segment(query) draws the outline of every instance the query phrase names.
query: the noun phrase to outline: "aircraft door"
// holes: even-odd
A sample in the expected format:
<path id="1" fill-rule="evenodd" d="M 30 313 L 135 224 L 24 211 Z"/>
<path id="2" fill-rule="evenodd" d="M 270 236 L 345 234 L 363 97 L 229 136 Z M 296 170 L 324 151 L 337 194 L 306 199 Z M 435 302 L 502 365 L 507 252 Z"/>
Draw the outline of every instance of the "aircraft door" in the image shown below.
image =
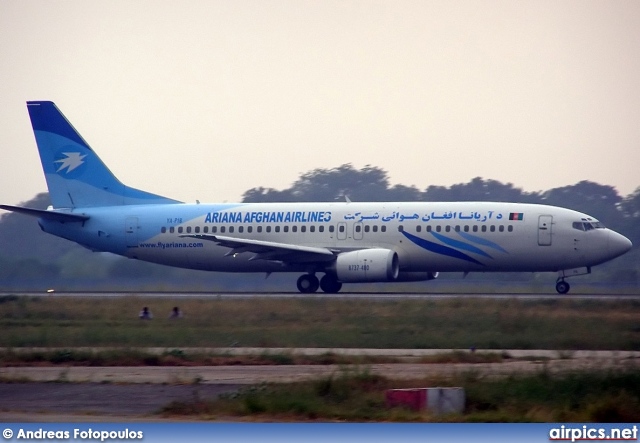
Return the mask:
<path id="1" fill-rule="evenodd" d="M 539 215 L 538 234 L 538 244 L 541 246 L 550 246 L 552 243 L 552 231 L 553 217 L 550 215 Z"/>
<path id="2" fill-rule="evenodd" d="M 138 217 L 127 217 L 125 223 L 125 231 L 126 243 L 127 247 L 138 247 L 138 229 L 139 231 Z"/>
<path id="3" fill-rule="evenodd" d="M 360 222 L 355 222 L 353 226 L 353 239 L 356 240 L 362 240 L 363 236 L 363 224 Z"/>
<path id="4" fill-rule="evenodd" d="M 339 222 L 337 226 L 337 239 L 340 240 L 346 240 L 347 236 L 347 229 L 346 222 Z"/>

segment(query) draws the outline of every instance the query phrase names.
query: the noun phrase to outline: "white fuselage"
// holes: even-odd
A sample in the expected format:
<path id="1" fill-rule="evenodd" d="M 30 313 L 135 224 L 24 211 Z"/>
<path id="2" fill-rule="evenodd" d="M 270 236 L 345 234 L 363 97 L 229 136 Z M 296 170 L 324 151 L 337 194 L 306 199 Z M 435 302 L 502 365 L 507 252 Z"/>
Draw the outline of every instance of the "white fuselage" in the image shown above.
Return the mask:
<path id="1" fill-rule="evenodd" d="M 584 230 L 575 228 L 574 224 L 595 221 L 590 216 L 564 208 L 530 204 L 479 202 L 395 203 L 351 203 L 276 203 L 208 205 L 204 204 L 150 205 L 83 209 L 90 218 L 84 225 L 43 222 L 47 231 L 78 242 L 95 250 L 108 251 L 129 257 L 173 266 L 214 271 L 237 272 L 263 272 L 320 270 L 331 261 L 322 259 L 278 260 L 255 259 L 255 254 L 227 247 L 199 236 L 219 236 L 272 242 L 280 244 L 327 248 L 337 253 L 377 247 L 397 252 L 401 272 L 494 271 L 556 271 L 597 265 L 624 253 L 631 245 L 626 238 L 606 228 Z"/>

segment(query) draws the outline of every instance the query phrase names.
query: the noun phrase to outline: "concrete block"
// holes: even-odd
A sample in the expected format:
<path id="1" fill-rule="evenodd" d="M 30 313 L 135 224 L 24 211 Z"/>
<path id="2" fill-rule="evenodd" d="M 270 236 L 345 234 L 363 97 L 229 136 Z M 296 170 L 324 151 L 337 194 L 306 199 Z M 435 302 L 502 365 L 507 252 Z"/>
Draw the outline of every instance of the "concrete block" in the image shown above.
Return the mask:
<path id="1" fill-rule="evenodd" d="M 463 388 L 457 387 L 434 387 L 428 388 L 393 389 L 385 391 L 386 406 L 391 407 L 404 406 L 416 411 L 426 410 L 434 414 L 462 413 L 465 405 L 465 393 Z"/>

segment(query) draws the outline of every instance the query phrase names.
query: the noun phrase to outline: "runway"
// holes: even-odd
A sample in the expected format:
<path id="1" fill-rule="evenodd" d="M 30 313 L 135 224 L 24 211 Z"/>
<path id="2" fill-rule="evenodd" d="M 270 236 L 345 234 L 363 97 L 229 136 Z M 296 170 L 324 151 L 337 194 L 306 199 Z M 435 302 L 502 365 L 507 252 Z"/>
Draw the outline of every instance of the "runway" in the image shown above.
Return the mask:
<path id="1" fill-rule="evenodd" d="M 432 300 L 441 299 L 474 298 L 487 299 L 510 299 L 535 300 L 551 299 L 564 300 L 640 300 L 640 294 L 620 293 L 574 293 L 562 295 L 555 293 L 516 293 L 512 292 L 496 293 L 447 293 L 441 292 L 435 293 L 411 292 L 378 292 L 374 293 L 356 292 L 342 292 L 335 294 L 328 294 L 320 292 L 312 294 L 304 294 L 297 292 L 173 292 L 115 291 L 54 291 L 26 292 L 22 291 L 6 292 L 0 292 L 0 296 L 57 297 L 124 297 L 128 296 L 157 298 L 217 298 L 240 299 L 262 298 L 299 299 L 356 299 L 379 300 L 418 299 Z"/>

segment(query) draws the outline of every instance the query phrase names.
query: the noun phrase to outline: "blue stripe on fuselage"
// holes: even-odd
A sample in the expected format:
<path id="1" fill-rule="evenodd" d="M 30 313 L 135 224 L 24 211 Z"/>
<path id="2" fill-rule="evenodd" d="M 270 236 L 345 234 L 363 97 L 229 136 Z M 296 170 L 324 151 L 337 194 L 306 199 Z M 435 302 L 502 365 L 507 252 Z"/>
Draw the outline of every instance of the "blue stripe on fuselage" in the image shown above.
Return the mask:
<path id="1" fill-rule="evenodd" d="M 467 261 L 476 264 L 484 266 L 484 264 L 473 258 L 455 249 L 429 241 L 419 237 L 415 236 L 404 231 L 401 233 L 408 239 L 417 245 L 431 252 Z"/>
<path id="2" fill-rule="evenodd" d="M 464 242 L 450 238 L 432 231 L 431 234 L 437 239 L 446 244 L 455 248 L 461 249 L 481 255 L 493 259 L 490 255 L 478 248 L 474 246 Z"/>

